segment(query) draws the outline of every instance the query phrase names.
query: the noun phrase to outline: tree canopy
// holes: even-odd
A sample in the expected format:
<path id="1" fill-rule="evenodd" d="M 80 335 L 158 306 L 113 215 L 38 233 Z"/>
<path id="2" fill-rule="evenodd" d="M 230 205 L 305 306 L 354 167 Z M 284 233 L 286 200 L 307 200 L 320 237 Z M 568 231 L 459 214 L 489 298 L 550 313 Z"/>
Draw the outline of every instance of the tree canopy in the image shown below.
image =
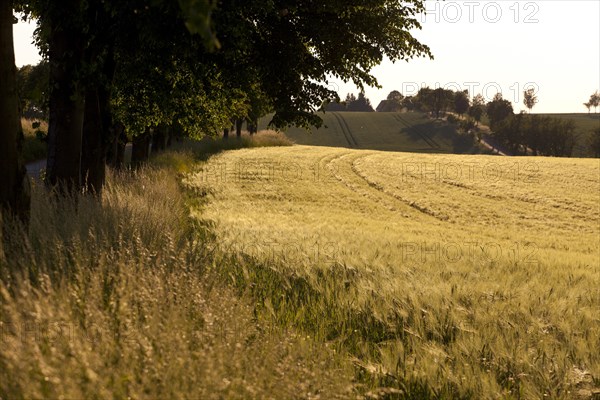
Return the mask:
<path id="1" fill-rule="evenodd" d="M 192 136 L 211 135 L 241 118 L 254 120 L 270 111 L 275 111 L 271 122 L 275 127 L 320 125 L 322 121 L 315 113 L 326 101 L 339 98 L 327 85 L 331 76 L 353 83 L 362 90 L 367 85 L 378 85 L 370 70 L 386 57 L 393 61 L 431 55 L 429 48 L 416 40 L 409 30 L 421 27 L 416 17 L 424 8 L 422 0 L 376 0 L 368 2 L 336 0 L 324 3 L 314 0 L 299 2 L 250 0 L 226 0 L 216 3 L 206 0 L 139 0 L 124 2 L 109 0 L 70 0 L 59 3 L 48 0 L 18 1 L 16 9 L 38 19 L 37 41 L 49 63 L 50 91 L 48 180 L 53 185 L 66 183 L 76 189 L 91 171 L 77 169 L 91 156 L 99 167 L 104 163 L 107 144 L 114 140 L 114 122 L 124 126 L 130 137 L 144 135 L 156 126 L 176 124 Z M 357 100 L 370 108 L 366 98 L 360 95 Z M 102 184 L 101 174 L 93 189 L 99 190 Z"/>
<path id="2" fill-rule="evenodd" d="M 492 100 L 486 106 L 486 112 L 488 116 L 490 122 L 490 126 L 493 130 L 498 123 L 505 119 L 510 115 L 514 114 L 513 108 L 511 102 L 503 98 L 501 93 L 497 93 Z"/>

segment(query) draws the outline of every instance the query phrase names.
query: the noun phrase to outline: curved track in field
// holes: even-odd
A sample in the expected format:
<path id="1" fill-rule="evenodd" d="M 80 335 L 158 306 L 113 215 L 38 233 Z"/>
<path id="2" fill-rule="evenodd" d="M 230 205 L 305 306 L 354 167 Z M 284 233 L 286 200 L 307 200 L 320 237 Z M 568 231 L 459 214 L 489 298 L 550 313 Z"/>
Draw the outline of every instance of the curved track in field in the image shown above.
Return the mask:
<path id="1" fill-rule="evenodd" d="M 337 121 L 348 144 L 352 148 L 359 148 L 358 144 L 347 123 L 344 117 L 338 112 L 332 112 Z"/>
<path id="2" fill-rule="evenodd" d="M 366 154 L 351 152 L 347 152 L 330 159 L 326 162 L 326 167 L 338 181 L 352 191 L 364 197 L 390 211 L 400 212 L 403 217 L 414 217 L 409 210 L 415 210 L 424 215 L 435 218 L 441 221 L 448 221 L 448 216 L 427 207 L 419 202 L 402 197 L 400 194 L 391 192 L 362 173 L 356 167 L 357 163 L 369 157 L 371 154 Z"/>

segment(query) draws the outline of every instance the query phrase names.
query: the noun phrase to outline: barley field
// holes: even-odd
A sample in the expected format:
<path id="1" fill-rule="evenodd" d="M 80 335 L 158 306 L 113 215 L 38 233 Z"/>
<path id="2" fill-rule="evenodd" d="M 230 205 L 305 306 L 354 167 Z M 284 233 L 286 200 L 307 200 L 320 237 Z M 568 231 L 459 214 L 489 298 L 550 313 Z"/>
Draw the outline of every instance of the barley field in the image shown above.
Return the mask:
<path id="1" fill-rule="evenodd" d="M 584 399 L 600 396 L 600 161 L 591 159 L 515 158 L 474 155 L 399 153 L 297 145 L 292 147 L 247 149 L 219 153 L 183 181 L 198 200 L 191 215 L 215 234 L 216 251 L 231 261 L 222 271 L 239 289 L 252 294 L 259 302 L 256 313 L 285 326 L 293 327 L 323 342 L 352 363 L 366 395 L 373 398 Z"/>

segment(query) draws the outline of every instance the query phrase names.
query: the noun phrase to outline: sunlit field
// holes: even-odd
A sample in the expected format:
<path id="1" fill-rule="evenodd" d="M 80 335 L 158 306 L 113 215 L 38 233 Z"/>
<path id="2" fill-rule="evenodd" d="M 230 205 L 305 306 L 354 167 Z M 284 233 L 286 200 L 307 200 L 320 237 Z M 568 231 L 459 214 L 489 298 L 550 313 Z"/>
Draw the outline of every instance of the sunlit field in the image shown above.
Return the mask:
<path id="1" fill-rule="evenodd" d="M 217 251 L 234 258 L 236 269 L 226 268 L 231 280 L 262 300 L 262 314 L 286 326 L 292 326 L 327 343 L 354 363 L 362 382 L 369 382 L 373 396 L 402 396 L 408 398 L 590 398 L 600 392 L 600 180 L 600 161 L 590 159 L 516 158 L 383 152 L 324 147 L 295 146 L 231 151 L 215 156 L 184 180 L 199 201 L 192 215 L 216 234 Z"/>

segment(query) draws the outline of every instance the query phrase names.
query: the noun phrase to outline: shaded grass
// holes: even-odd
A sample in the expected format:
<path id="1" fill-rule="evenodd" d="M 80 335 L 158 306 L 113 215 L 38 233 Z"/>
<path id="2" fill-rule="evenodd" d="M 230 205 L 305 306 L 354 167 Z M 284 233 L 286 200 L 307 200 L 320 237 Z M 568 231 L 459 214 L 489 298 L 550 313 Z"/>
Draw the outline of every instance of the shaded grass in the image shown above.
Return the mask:
<path id="1" fill-rule="evenodd" d="M 201 160 L 205 161 L 212 156 L 218 153 L 229 150 L 235 150 L 245 148 L 268 147 L 290 146 L 294 144 L 284 133 L 266 129 L 251 135 L 246 131 L 243 131 L 241 137 L 235 136 L 235 132 L 226 139 L 222 138 L 206 137 L 200 140 L 185 140 L 172 146 L 174 150 L 178 150 L 191 151 L 197 160 Z"/>

